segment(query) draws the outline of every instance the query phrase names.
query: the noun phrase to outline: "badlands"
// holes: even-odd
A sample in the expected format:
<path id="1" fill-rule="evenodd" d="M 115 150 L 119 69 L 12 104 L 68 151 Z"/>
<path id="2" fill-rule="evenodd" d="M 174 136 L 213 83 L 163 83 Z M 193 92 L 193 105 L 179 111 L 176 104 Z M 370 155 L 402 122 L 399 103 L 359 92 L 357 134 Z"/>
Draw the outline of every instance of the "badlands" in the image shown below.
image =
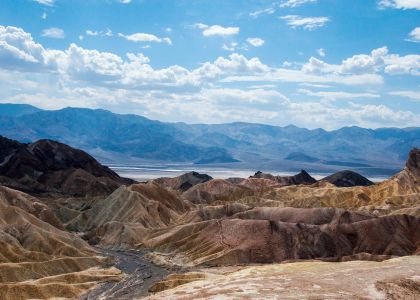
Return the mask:
<path id="1" fill-rule="evenodd" d="M 375 184 L 358 174 L 348 171 L 337 173 L 317 181 L 303 170 L 295 176 L 281 177 L 259 172 L 249 178 L 214 179 L 206 175 L 193 172 L 174 178 L 162 178 L 140 183 L 119 176 L 84 152 L 50 140 L 43 140 L 30 144 L 23 144 L 0 137 L 0 299 L 50 299 L 54 298 L 89 299 L 391 299 L 420 299 L 420 149 L 414 148 L 410 152 L 404 169 L 389 179 Z"/>

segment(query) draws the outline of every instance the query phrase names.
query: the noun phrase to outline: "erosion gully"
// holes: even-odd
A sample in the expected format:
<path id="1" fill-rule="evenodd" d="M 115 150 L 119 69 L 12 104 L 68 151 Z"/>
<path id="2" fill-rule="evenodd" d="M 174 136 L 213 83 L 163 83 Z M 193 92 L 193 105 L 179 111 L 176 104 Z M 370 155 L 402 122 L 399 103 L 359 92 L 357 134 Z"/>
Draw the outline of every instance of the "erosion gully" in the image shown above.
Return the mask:
<path id="1" fill-rule="evenodd" d="M 171 273 L 182 273 L 188 270 L 185 269 L 177 268 L 169 268 L 157 265 L 145 258 L 145 255 L 151 251 L 147 250 L 112 250 L 100 248 L 95 248 L 104 256 L 114 258 L 114 262 L 109 266 L 113 266 L 121 270 L 125 275 L 121 281 L 117 282 L 105 282 L 90 290 L 79 298 L 79 300 L 114 299 L 123 300 L 127 299 L 142 298 L 149 295 L 149 288 L 155 283 L 161 280 Z"/>

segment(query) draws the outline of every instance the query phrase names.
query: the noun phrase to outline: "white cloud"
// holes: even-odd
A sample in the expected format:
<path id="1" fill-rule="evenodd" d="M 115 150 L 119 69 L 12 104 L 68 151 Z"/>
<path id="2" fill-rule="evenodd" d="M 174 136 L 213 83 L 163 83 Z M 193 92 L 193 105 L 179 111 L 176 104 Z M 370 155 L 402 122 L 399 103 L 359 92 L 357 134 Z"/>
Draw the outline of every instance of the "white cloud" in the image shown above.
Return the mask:
<path id="1" fill-rule="evenodd" d="M 156 87 L 196 86 L 202 84 L 210 84 L 213 80 L 217 80 L 222 77 L 239 74 L 259 74 L 270 69 L 257 58 L 248 59 L 240 54 L 232 54 L 227 58 L 219 57 L 213 62 L 207 62 L 195 69 L 189 70 L 175 65 L 167 68 L 156 70 L 150 66 L 148 58 L 141 54 L 127 54 L 128 61 L 115 54 L 93 50 L 88 50 L 72 43 L 66 51 L 44 49 L 41 45 L 34 42 L 30 34 L 18 28 L 0 26 L 0 67 L 24 71 L 51 72 L 56 72 L 67 78 L 74 80 L 88 82 L 93 85 L 109 85 L 133 88 Z"/>
<path id="2" fill-rule="evenodd" d="M 411 75 L 420 76 L 420 55 L 410 55 L 400 56 L 397 54 L 389 54 L 383 58 L 385 66 L 385 72 L 392 75 L 410 74 Z"/>
<path id="3" fill-rule="evenodd" d="M 13 70 L 37 71 L 38 70 L 50 68 L 52 62 L 50 53 L 39 44 L 34 42 L 31 35 L 20 28 L 9 26 L 0 26 L 0 66 L 6 69 Z"/>
<path id="4" fill-rule="evenodd" d="M 44 37 L 59 39 L 63 39 L 65 35 L 63 30 L 61 28 L 53 27 L 52 28 L 44 29 L 41 34 Z"/>
<path id="5" fill-rule="evenodd" d="M 325 49 L 321 48 L 317 50 L 318 54 L 322 57 L 325 57 L 326 54 Z"/>
<path id="6" fill-rule="evenodd" d="M 132 0 L 119 0 L 119 2 L 123 4 L 127 4 L 131 3 Z"/>
<path id="7" fill-rule="evenodd" d="M 55 0 L 32 0 L 40 4 L 48 6 L 53 6 L 55 2 Z"/>
<path id="8" fill-rule="evenodd" d="M 380 8 L 387 8 L 387 7 L 399 9 L 415 9 L 420 10 L 420 0 L 378 0 L 378 4 Z"/>
<path id="9" fill-rule="evenodd" d="M 218 25 L 214 25 L 210 26 L 202 23 L 198 23 L 194 25 L 194 27 L 202 30 L 202 34 L 207 37 L 212 36 L 226 36 L 237 35 L 240 31 L 239 27 L 225 27 Z"/>
<path id="10" fill-rule="evenodd" d="M 306 86 L 314 88 L 331 88 L 331 86 L 329 85 L 321 84 L 305 83 L 301 83 L 298 85 L 305 86 Z"/>
<path id="11" fill-rule="evenodd" d="M 327 17 L 304 17 L 296 15 L 287 15 L 285 16 L 279 17 L 284 20 L 285 20 L 287 25 L 295 29 L 299 27 L 300 27 L 306 30 L 314 30 L 322 27 L 331 20 Z"/>
<path id="12" fill-rule="evenodd" d="M 193 28 L 204 29 L 208 28 L 209 26 L 205 24 L 201 23 L 197 23 L 192 26 Z"/>
<path id="13" fill-rule="evenodd" d="M 47 13 L 45 11 L 41 16 L 41 17 L 44 21 L 47 17 Z"/>
<path id="14" fill-rule="evenodd" d="M 109 29 L 104 30 L 106 31 L 99 31 L 87 30 L 85 31 L 86 35 L 91 36 L 103 36 L 112 37 L 113 35 L 112 31 Z"/>
<path id="15" fill-rule="evenodd" d="M 247 38 L 246 41 L 251 45 L 255 47 L 259 47 L 264 45 L 265 41 L 263 39 L 259 38 Z"/>
<path id="16" fill-rule="evenodd" d="M 229 43 L 231 44 L 224 44 L 222 45 L 222 49 L 226 50 L 227 51 L 232 51 L 230 52 L 236 51 L 238 44 L 239 43 L 233 42 Z"/>
<path id="17" fill-rule="evenodd" d="M 420 55 L 415 54 L 411 55 L 401 56 L 397 54 L 388 54 L 389 51 L 387 47 L 382 47 L 377 49 L 372 50 L 370 54 L 359 54 L 343 60 L 341 64 L 329 64 L 323 61 L 313 57 L 310 58 L 309 62 L 303 65 L 302 69 L 305 73 L 314 74 L 373 74 L 382 71 L 391 75 L 407 74 L 420 76 Z"/>
<path id="18" fill-rule="evenodd" d="M 65 50 L 46 49 L 32 39 L 31 35 L 19 28 L 0 26 L 0 98 L 4 101 L 33 104 L 47 108 L 60 108 L 65 106 L 101 107 L 118 111 L 145 114 L 149 117 L 169 121 L 206 122 L 247 121 L 277 124 L 292 123 L 309 127 L 320 126 L 326 128 L 336 128 L 345 124 L 371 127 L 388 126 L 419 126 L 419 115 L 412 112 L 392 109 L 384 105 L 364 105 L 347 102 L 346 107 L 336 107 L 334 99 L 373 99 L 379 97 L 375 92 L 329 91 L 299 90 L 316 99 L 312 100 L 291 99 L 276 89 L 286 82 L 292 82 L 313 87 L 324 88 L 334 84 L 363 87 L 383 83 L 382 74 L 392 71 L 385 68 L 395 65 L 409 74 L 415 75 L 413 61 L 417 56 L 389 54 L 387 48 L 379 48 L 366 55 L 356 55 L 336 65 L 321 61 L 312 61 L 320 70 L 295 69 L 299 64 L 283 67 L 268 66 L 255 57 L 251 58 L 235 53 L 204 63 L 197 68 L 189 69 L 175 65 L 159 69 L 153 68 L 149 58 L 140 53 L 129 53 L 123 57 L 113 53 L 91 50 L 72 44 Z M 398 91 L 399 96 L 419 97 L 412 93 Z M 36 77 L 30 72 L 37 72 Z M 249 82 L 255 83 L 251 88 Z"/>
<path id="19" fill-rule="evenodd" d="M 89 81 L 93 83 L 102 82 L 106 83 L 106 82 L 119 79 L 123 73 L 123 60 L 117 55 L 106 52 L 100 52 L 96 50 L 90 50 L 84 49 L 72 43 L 69 48 L 65 51 L 63 59 L 60 63 L 59 70 L 67 76 L 69 76 L 76 80 Z"/>
<path id="20" fill-rule="evenodd" d="M 318 1 L 319 0 L 285 0 L 287 1 L 283 1 L 280 5 L 280 7 L 296 7 L 309 3 L 314 3 Z"/>
<path id="21" fill-rule="evenodd" d="M 253 18 L 257 18 L 260 17 L 264 15 L 270 15 L 276 12 L 275 8 L 271 7 L 269 8 L 263 9 L 252 12 L 248 15 Z"/>
<path id="22" fill-rule="evenodd" d="M 343 61 L 341 67 L 341 72 L 344 73 L 357 73 L 355 74 L 376 72 L 384 63 L 384 58 L 388 55 L 388 51 L 387 47 L 384 47 L 373 50 L 370 55 L 363 54 L 355 55 Z"/>
<path id="23" fill-rule="evenodd" d="M 352 86 L 355 85 L 379 85 L 383 84 L 383 76 L 376 74 L 344 75 L 342 74 L 309 74 L 301 70 L 296 70 L 285 68 L 277 68 L 263 74 L 243 75 L 235 75 L 229 76 L 223 79 L 222 82 L 227 82 L 231 83 L 238 82 L 285 82 L 325 84 L 323 83 L 334 83 Z"/>
<path id="24" fill-rule="evenodd" d="M 308 62 L 302 66 L 302 71 L 309 74 L 319 74 L 336 73 L 340 73 L 339 71 L 340 67 L 337 65 L 332 65 L 325 62 L 317 58 L 313 57 L 311 57 Z"/>
<path id="25" fill-rule="evenodd" d="M 309 96 L 318 97 L 327 100 L 349 99 L 364 98 L 380 98 L 380 95 L 372 93 L 355 93 L 339 91 L 323 91 L 315 92 L 305 89 L 299 89 L 298 92 Z"/>
<path id="26" fill-rule="evenodd" d="M 118 36 L 125 38 L 127 40 L 135 42 L 148 42 L 167 43 L 168 45 L 172 45 L 172 43 L 171 39 L 167 37 L 161 38 L 156 36 L 152 34 L 144 33 L 136 33 L 128 35 L 125 35 L 121 33 L 118 33 Z"/>
<path id="27" fill-rule="evenodd" d="M 99 33 L 98 31 L 86 30 L 85 34 L 86 32 L 86 35 L 92 36 L 96 36 L 100 34 Z"/>
<path id="28" fill-rule="evenodd" d="M 391 95 L 400 96 L 398 97 L 403 97 L 411 99 L 411 100 L 420 101 L 420 93 L 419 91 L 415 91 L 405 90 L 403 91 L 395 91 L 388 93 Z"/>
<path id="29" fill-rule="evenodd" d="M 413 29 L 409 34 L 409 39 L 407 40 L 415 42 L 420 42 L 420 27 L 417 27 Z"/>

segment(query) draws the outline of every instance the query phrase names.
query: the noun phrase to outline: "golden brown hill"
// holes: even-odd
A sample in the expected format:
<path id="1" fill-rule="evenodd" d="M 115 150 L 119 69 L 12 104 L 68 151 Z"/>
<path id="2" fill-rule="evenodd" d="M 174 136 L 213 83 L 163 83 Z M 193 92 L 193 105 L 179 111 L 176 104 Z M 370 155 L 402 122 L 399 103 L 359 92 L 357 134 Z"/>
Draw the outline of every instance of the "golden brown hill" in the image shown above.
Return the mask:
<path id="1" fill-rule="evenodd" d="M 63 297 L 76 297 L 87 289 L 104 280 L 119 278 L 119 270 L 105 270 L 101 268 L 105 258 L 98 256 L 95 250 L 90 247 L 87 243 L 74 235 L 64 231 L 36 217 L 36 215 L 44 216 L 49 220 L 54 220 L 52 212 L 39 210 L 36 205 L 41 205 L 37 199 L 16 191 L 1 187 L 0 200 L 0 299 L 17 299 Z"/>
<path id="2" fill-rule="evenodd" d="M 254 194 L 253 190 L 245 186 L 238 185 L 222 179 L 215 179 L 199 184 L 193 187 L 181 195 L 183 198 L 193 203 L 198 204 L 210 204 L 216 201 L 221 200 L 231 200 L 239 199 L 246 196 L 250 196 Z"/>
<path id="3" fill-rule="evenodd" d="M 172 263 L 182 265 L 197 265 L 201 264 L 230 265 L 249 263 L 269 263 L 301 259 L 319 259 L 334 260 L 365 259 L 374 260 L 381 259 L 391 256 L 400 256 L 416 254 L 420 254 L 420 218 L 412 216 L 402 215 L 388 216 L 376 218 L 349 212 L 334 212 L 326 221 L 332 221 L 321 225 L 312 225 L 311 222 L 318 223 L 322 221 L 319 217 L 320 211 L 312 211 L 308 214 L 303 208 L 300 213 L 287 211 L 284 215 L 278 212 L 278 218 L 292 218 L 302 220 L 307 223 L 291 223 L 272 220 L 258 219 L 236 219 L 212 220 L 162 229 L 149 238 L 144 244 L 160 251 L 171 252 L 173 256 Z"/>
<path id="4" fill-rule="evenodd" d="M 213 180 L 196 186 L 182 195 L 194 203 L 203 202 L 221 204 L 237 202 L 252 206 L 297 207 L 336 207 L 348 209 L 362 209 L 373 210 L 377 209 L 386 213 L 400 208 L 416 206 L 420 205 L 420 149 L 415 148 L 411 151 L 404 169 L 393 177 L 380 183 L 369 186 L 343 187 L 337 187 L 327 182 L 321 181 L 311 185 L 296 185 L 281 187 L 274 185 L 272 179 L 261 179 L 257 182 L 249 179 L 238 184 L 227 182 L 224 186 Z"/>
<path id="5" fill-rule="evenodd" d="M 410 155 L 411 159 L 404 170 L 389 180 L 369 187 L 358 187 L 340 188 L 323 181 L 310 185 L 278 187 L 278 183 L 270 179 L 258 178 L 250 178 L 242 181 L 238 184 L 226 180 L 216 179 L 195 185 L 181 195 L 163 188 L 151 182 L 146 184 L 136 184 L 129 187 L 121 187 L 106 199 L 97 199 L 92 206 L 69 223 L 67 227 L 72 230 L 88 232 L 87 238 L 92 242 L 119 247 L 130 247 L 142 245 L 167 249 L 182 248 L 181 241 L 189 246 L 184 251 L 191 253 L 196 253 L 198 260 L 206 261 L 216 253 L 230 251 L 213 240 L 205 241 L 198 239 L 201 235 L 200 231 L 208 231 L 205 239 L 210 238 L 213 229 L 225 219 L 233 219 L 225 222 L 241 222 L 245 227 L 260 226 L 268 230 L 270 222 L 297 224 L 302 223 L 308 226 L 324 224 L 330 226 L 337 223 L 348 222 L 357 223 L 368 219 L 379 226 L 390 226 L 387 222 L 376 220 L 372 214 L 345 211 L 351 208 L 357 210 L 383 209 L 386 204 L 387 208 L 381 215 L 385 215 L 391 211 L 419 206 L 420 193 L 416 171 L 418 167 L 417 160 L 412 158 L 418 152 L 414 151 Z M 246 245 L 247 233 L 238 232 L 238 236 L 242 234 Z M 198 248 L 203 247 L 203 253 L 193 247 L 197 242 Z M 213 253 L 212 246 L 220 249 Z M 301 236 L 300 230 L 292 233 Z M 417 215 L 416 211 L 410 211 L 413 216 Z M 400 210 L 399 215 L 408 213 Z M 334 242 L 337 238 L 329 236 Z M 338 210 L 330 207 L 343 208 Z M 161 236 L 168 240 L 161 240 Z M 287 225 L 278 225 L 282 228 Z"/>
<path id="6" fill-rule="evenodd" d="M 418 156 L 419 149 L 411 151 L 410 156 L 405 168 L 399 173 L 391 178 L 375 185 L 364 187 L 359 187 L 339 188 L 327 186 L 328 187 L 315 187 L 293 186 L 274 189 L 262 197 L 277 201 L 279 206 L 306 207 L 330 207 L 353 208 L 375 209 L 376 208 L 389 210 L 393 210 L 405 207 L 410 207 L 420 205 L 420 179 L 419 175 L 420 163 L 412 157 Z"/>
<path id="7" fill-rule="evenodd" d="M 225 219 L 233 216 L 237 214 L 251 209 L 250 207 L 243 204 L 237 203 L 227 203 L 229 204 L 214 206 L 199 205 L 195 208 L 190 210 L 184 214 L 177 220 L 177 224 L 184 224 L 205 221 L 215 219 Z"/>
<path id="8" fill-rule="evenodd" d="M 67 227 L 72 230 L 81 231 L 90 231 L 87 238 L 91 238 L 93 242 L 100 242 L 107 245 L 116 245 L 120 246 L 131 245 L 141 242 L 147 229 L 160 228 L 165 227 L 177 220 L 182 213 L 186 212 L 191 205 L 179 199 L 174 192 L 165 189 L 152 182 L 144 184 L 136 184 L 128 187 L 122 186 L 105 199 L 97 199 L 90 209 L 85 211 L 69 223 Z"/>
<path id="9" fill-rule="evenodd" d="M 36 198 L 22 192 L 11 189 L 0 185 L 0 203 L 6 205 L 10 205 L 18 207 L 22 209 L 27 212 L 32 214 L 41 220 L 50 224 L 58 228 L 62 228 L 61 224 L 50 207 L 46 205 Z"/>

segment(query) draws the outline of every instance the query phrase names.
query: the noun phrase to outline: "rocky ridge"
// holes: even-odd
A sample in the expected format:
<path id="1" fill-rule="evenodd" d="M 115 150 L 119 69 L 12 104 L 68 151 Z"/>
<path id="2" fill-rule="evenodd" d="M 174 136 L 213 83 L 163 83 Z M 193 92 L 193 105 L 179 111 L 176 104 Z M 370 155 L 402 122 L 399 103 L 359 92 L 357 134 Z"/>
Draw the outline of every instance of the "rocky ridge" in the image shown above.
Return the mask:
<path id="1" fill-rule="evenodd" d="M 103 166 L 91 156 L 85 152 L 55 141 L 49 140 L 40 140 L 36 142 L 28 144 L 23 144 L 0 136 L 0 184 L 31 193 L 57 193 L 80 196 L 90 195 L 89 196 L 109 194 L 121 185 L 134 183 L 134 181 L 127 179 L 121 177 L 110 169 Z"/>

